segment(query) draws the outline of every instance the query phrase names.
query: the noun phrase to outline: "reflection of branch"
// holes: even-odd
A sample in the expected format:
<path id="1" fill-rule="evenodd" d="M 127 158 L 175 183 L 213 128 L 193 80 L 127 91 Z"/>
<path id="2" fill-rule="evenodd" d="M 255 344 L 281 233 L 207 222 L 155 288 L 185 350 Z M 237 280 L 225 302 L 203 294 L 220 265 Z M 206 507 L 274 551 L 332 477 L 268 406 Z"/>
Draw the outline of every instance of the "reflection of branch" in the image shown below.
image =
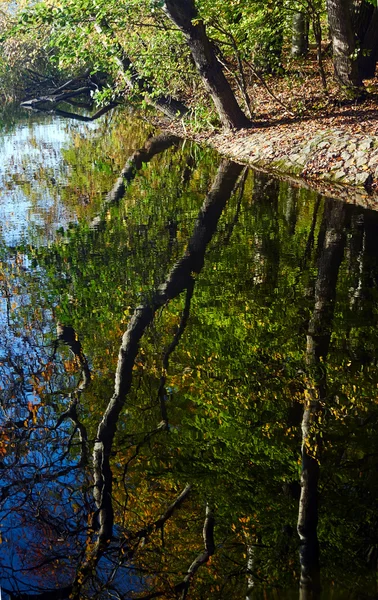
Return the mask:
<path id="1" fill-rule="evenodd" d="M 79 433 L 82 450 L 80 464 L 79 466 L 85 466 L 88 462 L 89 453 L 88 446 L 88 437 L 86 428 L 80 421 L 77 412 L 77 408 L 81 393 L 89 386 L 91 379 L 91 373 L 87 359 L 83 352 L 81 343 L 75 331 L 72 327 L 66 326 L 58 322 L 57 327 L 58 339 L 64 341 L 78 360 L 82 370 L 82 379 L 74 391 L 70 395 L 72 399 L 68 408 L 65 412 L 61 414 L 55 426 L 56 430 L 65 419 L 71 419 L 74 423 Z"/>
<path id="2" fill-rule="evenodd" d="M 190 566 L 183 580 L 174 586 L 175 593 L 181 593 L 180 600 L 185 600 L 187 596 L 190 586 L 197 572 L 202 565 L 206 564 L 215 551 L 214 532 L 215 519 L 211 509 L 208 504 L 206 507 L 206 515 L 203 529 L 204 551 L 197 556 Z M 139 597 L 134 600 L 151 600 L 159 597 L 166 596 L 166 591 L 155 591 Z"/>
<path id="3" fill-rule="evenodd" d="M 172 517 L 174 513 L 181 505 L 190 493 L 191 489 L 191 485 L 189 483 L 175 500 L 167 509 L 157 520 L 145 527 L 140 530 L 131 536 L 130 540 L 137 539 L 147 539 L 154 531 L 158 530 L 162 530 L 166 522 Z"/>
<path id="4" fill-rule="evenodd" d="M 216 229 L 225 204 L 231 195 L 238 177 L 244 167 L 224 159 L 219 168 L 214 182 L 199 213 L 193 232 L 183 256 L 172 268 L 164 283 L 156 290 L 150 301 L 136 308 L 123 337 L 119 352 L 114 393 L 105 411 L 97 431 L 93 454 L 94 488 L 94 497 L 97 508 L 99 527 L 97 541 L 89 559 L 78 572 L 74 586 L 73 598 L 79 598 L 81 587 L 95 567 L 110 542 L 113 530 L 114 514 L 112 503 L 112 474 L 110 464 L 110 457 L 119 416 L 124 406 L 127 395 L 131 387 L 134 363 L 139 349 L 139 344 L 147 328 L 153 321 L 156 311 L 193 284 L 193 273 L 199 273 L 203 267 L 206 249 Z"/>
<path id="5" fill-rule="evenodd" d="M 168 347 L 163 358 L 163 373 L 161 377 L 158 393 L 158 397 L 160 401 L 161 412 L 162 418 L 168 429 L 168 417 L 166 403 L 167 395 L 166 386 L 165 388 L 170 356 L 177 346 L 185 330 L 188 320 L 190 312 L 190 305 L 194 290 L 195 280 L 191 277 L 188 282 L 186 293 L 185 307 L 184 308 L 179 326 L 171 343 Z"/>
<path id="6" fill-rule="evenodd" d="M 132 456 L 128 460 L 124 468 L 123 478 L 124 482 L 125 482 L 128 469 L 131 463 L 138 455 L 141 448 L 148 442 L 159 432 L 167 429 L 166 422 L 162 420 L 155 429 L 151 431 L 144 435 L 143 439 L 135 445 L 135 450 Z"/>
<path id="7" fill-rule="evenodd" d="M 238 221 L 240 213 L 242 200 L 243 198 L 246 180 L 249 172 L 249 168 L 245 167 L 238 184 L 238 190 L 237 205 L 234 217 L 231 223 L 227 227 L 227 233 L 226 237 L 222 241 L 222 246 L 227 245 L 230 241 L 234 228 Z"/>
<path id="8" fill-rule="evenodd" d="M 208 504 L 206 507 L 206 516 L 203 529 L 203 536 L 205 549 L 202 553 L 198 555 L 189 568 L 185 577 L 182 583 L 177 585 L 176 588 L 178 591 L 182 591 L 181 600 L 186 600 L 190 585 L 196 573 L 201 566 L 207 563 L 209 559 L 215 552 L 214 533 L 214 526 L 215 522 L 213 513 Z"/>
<path id="9" fill-rule="evenodd" d="M 168 134 L 162 134 L 148 140 L 143 148 L 138 150 L 128 159 L 111 191 L 106 196 L 103 208 L 104 210 L 111 205 L 118 203 L 124 195 L 128 184 L 134 179 L 138 171 L 142 168 L 143 164 L 149 163 L 155 155 L 160 153 L 172 146 L 178 144 L 179 138 L 176 136 Z M 103 217 L 97 216 L 90 222 L 90 227 L 94 228 L 98 228 L 103 221 Z"/>
<path id="10" fill-rule="evenodd" d="M 91 373 L 86 356 L 84 355 L 81 343 L 74 329 L 70 326 L 66 326 L 58 322 L 57 329 L 58 339 L 64 342 L 70 349 L 76 358 L 77 358 L 82 369 L 82 382 L 77 386 L 77 391 L 81 392 L 89 386 L 91 379 Z"/>

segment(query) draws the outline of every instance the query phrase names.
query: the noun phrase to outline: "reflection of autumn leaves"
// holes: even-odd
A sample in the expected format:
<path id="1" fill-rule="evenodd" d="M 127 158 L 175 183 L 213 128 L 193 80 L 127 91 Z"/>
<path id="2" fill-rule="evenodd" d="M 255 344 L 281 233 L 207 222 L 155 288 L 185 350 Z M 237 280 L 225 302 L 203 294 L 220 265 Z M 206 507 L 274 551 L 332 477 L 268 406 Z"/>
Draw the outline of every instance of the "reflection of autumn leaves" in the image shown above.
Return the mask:
<path id="1" fill-rule="evenodd" d="M 74 357 L 74 358 L 63 361 L 63 363 L 65 370 L 67 374 L 71 375 L 76 373 L 80 367 L 80 365 L 79 361 L 77 357 Z"/>
<path id="2" fill-rule="evenodd" d="M 3 457 L 7 455 L 9 443 L 10 443 L 11 439 L 9 432 L 6 427 L 0 427 L 0 456 Z"/>

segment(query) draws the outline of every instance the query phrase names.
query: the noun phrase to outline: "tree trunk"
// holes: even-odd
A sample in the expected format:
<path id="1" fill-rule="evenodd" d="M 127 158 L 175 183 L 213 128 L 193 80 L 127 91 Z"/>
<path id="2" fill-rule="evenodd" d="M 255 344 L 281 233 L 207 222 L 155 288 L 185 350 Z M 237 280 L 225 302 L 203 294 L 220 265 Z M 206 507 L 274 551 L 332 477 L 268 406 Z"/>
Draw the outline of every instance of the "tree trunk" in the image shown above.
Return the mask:
<path id="1" fill-rule="evenodd" d="M 292 25 L 292 45 L 291 52 L 292 56 L 297 57 L 303 57 L 307 54 L 308 50 L 308 43 L 309 23 L 304 13 L 300 12 L 296 12 L 293 16 Z"/>
<path id="2" fill-rule="evenodd" d="M 358 69 L 358 65 L 355 54 L 356 50 L 354 35 L 352 25 L 351 14 L 349 0 L 327 0 L 327 6 L 328 18 L 332 40 L 333 50 L 333 59 L 335 74 L 342 88 L 349 98 L 356 99 L 363 97 L 364 90 L 361 78 Z"/>
<path id="3" fill-rule="evenodd" d="M 378 9 L 375 7 L 367 30 L 361 44 L 361 51 L 358 58 L 358 65 L 362 79 L 370 79 L 374 78 L 378 56 L 378 37 L 377 33 L 378 25 Z"/>
<path id="4" fill-rule="evenodd" d="M 193 0 L 166 0 L 164 4 L 164 11 L 184 35 L 193 57 L 196 66 L 206 88 L 211 95 L 223 127 L 228 128 L 241 128 L 250 126 L 250 122 L 241 109 L 216 57 L 214 50 L 207 36 L 205 27 L 202 21 L 198 19 L 198 15 Z"/>
<path id="5" fill-rule="evenodd" d="M 352 27 L 353 31 L 360 43 L 362 42 L 365 36 L 372 18 L 373 13 L 375 9 L 373 4 L 367 0 L 352 0 L 351 11 Z"/>
<path id="6" fill-rule="evenodd" d="M 366 0 L 353 0 L 352 13 L 352 28 L 357 40 L 360 51 L 358 57 L 358 67 L 362 79 L 369 79 L 374 77 L 378 55 L 378 37 L 376 33 L 378 25 L 378 12 L 374 4 Z"/>

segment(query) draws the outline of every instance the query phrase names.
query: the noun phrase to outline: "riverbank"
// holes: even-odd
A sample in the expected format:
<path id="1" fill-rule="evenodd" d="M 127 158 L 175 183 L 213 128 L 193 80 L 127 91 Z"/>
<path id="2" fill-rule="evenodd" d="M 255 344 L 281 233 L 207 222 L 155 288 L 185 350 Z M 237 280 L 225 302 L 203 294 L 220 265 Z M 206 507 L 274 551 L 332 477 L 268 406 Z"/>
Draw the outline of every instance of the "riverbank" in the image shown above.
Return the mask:
<path id="1" fill-rule="evenodd" d="M 378 209 L 378 124 L 376 111 L 364 111 L 365 120 L 361 120 L 361 107 L 356 107 L 355 114 L 351 107 L 347 118 L 342 119 L 343 111 L 337 119 L 333 116 L 319 118 L 298 120 L 288 118 L 278 123 L 257 122 L 253 128 L 238 131 L 194 133 L 178 124 L 168 124 L 168 129 L 214 148 L 221 154 L 259 169 L 290 180 L 294 184 L 314 189 L 327 196 L 335 197 L 370 208 Z"/>
<path id="2" fill-rule="evenodd" d="M 221 153 L 237 160 L 279 175 L 289 175 L 298 183 L 316 189 L 321 193 L 328 196 L 337 196 L 347 201 L 378 208 L 378 136 L 352 132 L 346 127 L 322 127 L 315 133 L 306 130 L 306 123 L 301 123 L 296 126 L 283 126 L 279 128 L 264 128 L 230 134 L 221 134 L 209 137 L 208 142 Z"/>
<path id="3" fill-rule="evenodd" d="M 366 82 L 369 97 L 362 103 L 337 102 L 339 91 L 332 78 L 332 65 L 327 61 L 326 66 L 329 88 L 327 96 L 319 90 L 316 69 L 308 65 L 296 78 L 292 72 L 290 78 L 273 78 L 268 81 L 275 98 L 260 84 L 254 85 L 249 91 L 254 100 L 253 128 L 229 132 L 203 131 L 199 133 L 180 123 L 172 124 L 165 123 L 164 127 L 180 135 L 213 147 L 223 155 L 291 181 L 295 185 L 306 186 L 328 196 L 340 198 L 346 201 L 378 209 L 378 77 Z M 284 101 L 287 110 L 279 103 Z"/>

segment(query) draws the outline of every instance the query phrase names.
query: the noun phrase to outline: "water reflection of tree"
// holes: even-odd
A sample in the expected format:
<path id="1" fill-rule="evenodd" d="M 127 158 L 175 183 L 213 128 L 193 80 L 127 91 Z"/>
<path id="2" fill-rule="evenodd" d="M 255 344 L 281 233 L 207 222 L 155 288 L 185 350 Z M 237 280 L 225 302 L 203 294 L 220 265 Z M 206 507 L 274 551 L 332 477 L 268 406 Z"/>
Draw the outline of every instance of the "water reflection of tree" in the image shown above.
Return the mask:
<path id="1" fill-rule="evenodd" d="M 318 497 L 319 465 L 322 441 L 320 434 L 322 428 L 319 424 L 327 402 L 326 362 L 332 330 L 337 280 L 345 244 L 345 221 L 347 208 L 343 203 L 328 201 L 323 218 L 322 240 L 319 252 L 318 269 L 314 297 L 314 308 L 308 325 L 306 355 L 306 363 L 308 371 L 305 393 L 305 400 L 302 424 L 302 454 L 301 493 L 299 506 L 298 527 L 300 546 L 301 578 L 300 582 L 303 598 L 312 597 L 312 594 L 320 591 L 319 547 L 317 532 L 318 520 Z M 319 429 L 318 435 L 313 433 L 314 427 Z"/>
<path id="2" fill-rule="evenodd" d="M 352 320 L 344 318 L 355 289 L 362 286 L 372 302 L 368 317 L 374 319 L 374 294 L 366 283 L 374 278 L 373 247 L 363 243 L 356 209 L 330 201 L 308 205 L 296 197 L 296 218 L 289 218 L 285 198 L 267 176 L 255 176 L 251 198 L 252 178 L 242 180 L 245 197 L 224 205 L 242 168 L 224 162 L 194 226 L 183 244 L 178 226 L 163 229 L 171 221 L 162 210 L 156 215 L 156 232 L 141 234 L 140 224 L 148 221 L 130 216 L 128 235 L 133 236 L 133 295 L 121 301 L 136 304 L 119 352 L 115 392 L 107 407 L 104 402 L 111 394 L 101 370 L 106 371 L 102 342 L 96 337 L 96 349 L 76 335 L 84 321 L 98 324 L 94 311 L 102 282 L 95 280 L 93 290 L 86 289 L 88 265 L 79 262 L 84 250 L 88 263 L 93 259 L 86 247 L 101 248 L 105 263 L 118 244 L 119 267 L 107 280 L 109 289 L 123 285 L 121 274 L 127 241 L 122 211 L 118 238 L 116 212 L 96 231 L 72 231 L 54 253 L 47 249 L 43 267 L 63 271 L 58 289 L 62 297 L 69 294 L 75 329 L 59 323 L 54 384 L 44 396 L 48 406 L 37 414 L 46 421 L 32 436 L 8 449 L 9 455 L 32 457 L 31 441 L 45 448 L 46 468 L 34 470 L 35 491 L 48 490 L 39 504 L 22 489 L 22 461 L 16 475 L 24 495 L 12 496 L 13 505 L 23 502 L 25 519 L 44 555 L 42 563 L 29 561 L 41 579 L 30 588 L 40 597 L 108 597 L 112 594 L 122 598 L 185 597 L 189 584 L 191 597 L 246 597 L 258 597 L 261 586 L 284 583 L 297 567 L 294 560 L 298 545 L 293 534 L 298 506 L 296 499 L 300 435 L 297 408 L 304 402 L 303 437 L 303 480 L 299 526 L 301 542 L 303 598 L 318 584 L 318 546 L 329 559 L 340 537 L 355 554 L 353 572 L 363 571 L 364 552 L 374 559 L 376 518 L 369 496 L 376 488 L 372 477 L 377 455 L 371 440 L 377 416 L 372 401 L 366 414 L 361 400 L 351 401 L 356 378 L 366 400 L 373 391 L 377 379 L 372 360 L 375 337 L 369 332 L 369 383 L 363 383 L 357 360 L 361 346 L 358 332 L 367 314 L 356 310 Z M 140 296 L 138 270 L 148 260 L 142 252 L 160 235 L 161 264 L 142 281 L 155 291 Z M 340 484 L 347 502 L 353 526 L 361 531 L 359 556 L 342 523 L 333 529 L 342 512 L 333 508 Z M 187 191 L 194 174 L 176 177 L 170 189 Z M 346 559 L 342 556 L 323 571 L 335 578 Z M 372 531 L 367 533 L 367 522 L 354 514 L 361 505 L 367 506 Z M 273 276 L 251 282 L 260 264 Z M 94 450 L 92 465 L 85 458 L 85 439 Z M 347 289 L 347 308 L 337 297 L 337 292 Z M 44 522 L 44 542 L 36 533 L 37 522 Z M 363 212 L 365 228 L 375 221 L 370 213 Z M 318 528 L 317 495 L 323 497 Z M 368 473 L 363 486 L 358 477 L 360 468 Z M 360 232 L 358 240 L 346 234 L 354 228 Z M 56 337 L 50 332 L 50 359 Z M 10 473 L 20 457 L 6 464 Z M 211 259 L 203 269 L 205 249 Z M 360 430 L 353 428 L 353 418 L 361 422 Z M 26 597 L 21 586 L 14 598 Z M 89 367 L 95 375 L 89 387 Z M 307 344 L 302 335 L 306 319 Z M 341 262 L 344 245 L 347 261 Z M 66 306 L 60 311 L 67 321 Z M 258 189 L 267 192 L 257 199 Z M 217 239 L 212 241 L 219 220 Z"/>
<path id="3" fill-rule="evenodd" d="M 57 589 L 54 593 L 64 597 L 69 594 L 78 598 L 83 587 L 93 575 L 93 570 L 109 546 L 113 535 L 112 473 L 110 459 L 117 422 L 131 384 L 133 368 L 140 340 L 145 330 L 153 320 L 155 312 L 186 289 L 188 300 L 181 323 L 165 356 L 164 369 L 168 368 L 168 357 L 178 343 L 187 321 L 194 284 L 194 276 L 202 270 L 206 247 L 215 230 L 224 206 L 243 167 L 226 162 L 221 165 L 218 175 L 201 211 L 184 255 L 174 266 L 165 283 L 158 288 L 151 301 L 137 309 L 124 336 L 117 369 L 115 393 L 105 412 L 97 433 L 93 460 L 95 511 L 90 529 L 96 540 L 92 549 L 90 538 L 87 544 L 87 556 L 79 569 L 73 584 Z M 58 335 L 70 348 L 82 369 L 83 378 L 70 395 L 72 401 L 53 427 L 51 423 L 44 429 L 54 433 L 68 418 L 72 420 L 80 435 L 82 454 L 78 467 L 85 467 L 83 438 L 88 439 L 85 430 L 77 417 L 77 395 L 85 389 L 90 379 L 88 363 L 73 329 L 59 325 Z M 126 562 L 131 561 L 142 540 L 146 541 L 155 529 L 163 529 L 165 523 L 188 495 L 191 487 L 187 486 L 161 517 L 138 532 L 134 532 L 120 547 Z M 185 598 L 191 582 L 197 570 L 214 552 L 212 512 L 207 508 L 204 530 L 205 549 L 189 567 L 187 573 L 176 586 L 176 590 Z M 50 471 L 47 481 L 50 485 L 65 474 L 68 478 L 73 467 L 69 466 L 61 473 L 55 475 Z M 168 426 L 168 421 L 164 418 L 163 427 L 159 425 L 144 437 L 143 443 Z M 65 552 L 69 557 L 70 562 L 78 562 L 78 557 L 71 548 L 65 547 Z M 49 516 L 49 537 L 51 542 L 51 527 L 57 528 L 58 520 Z M 63 559 L 60 555 L 45 560 L 59 563 Z M 49 597 L 52 593 L 43 591 L 37 597 Z M 51 448 L 51 441 L 46 437 L 42 442 Z M 22 598 L 26 595 L 12 592 L 12 597 Z M 90 587 L 92 594 L 97 585 L 92 581 Z M 114 581 L 115 575 L 114 568 L 109 578 Z M 99 528 L 98 533 L 94 533 L 92 527 Z M 164 589 L 156 595 L 166 595 Z M 41 565 L 36 566 L 42 576 Z M 71 442 L 66 453 L 71 451 Z M 45 478 L 41 476 L 40 481 L 46 482 Z M 70 487 L 66 480 L 65 487 Z M 41 511 L 36 511 L 39 516 Z"/>

